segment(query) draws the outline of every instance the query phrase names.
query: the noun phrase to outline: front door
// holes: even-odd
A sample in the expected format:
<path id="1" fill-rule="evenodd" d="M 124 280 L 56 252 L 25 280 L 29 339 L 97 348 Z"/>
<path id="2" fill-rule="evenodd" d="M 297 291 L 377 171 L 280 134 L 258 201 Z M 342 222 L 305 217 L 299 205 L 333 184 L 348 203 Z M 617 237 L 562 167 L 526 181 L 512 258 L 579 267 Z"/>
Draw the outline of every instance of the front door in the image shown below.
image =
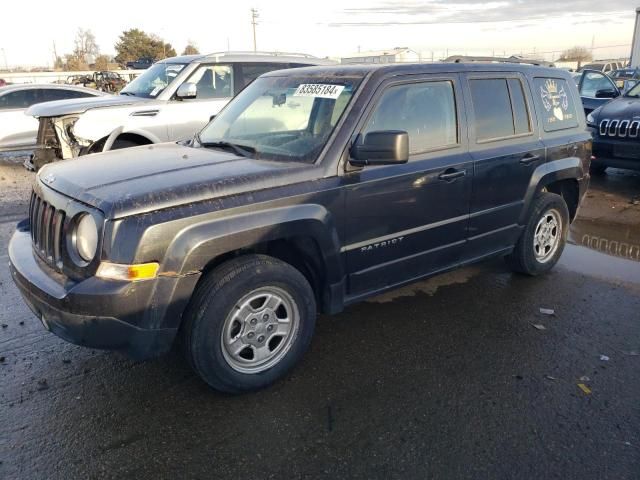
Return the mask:
<path id="1" fill-rule="evenodd" d="M 614 98 L 620 96 L 620 91 L 612 79 L 607 75 L 598 71 L 584 70 L 579 82 L 579 90 L 584 109 L 587 115 L 600 106 Z"/>
<path id="2" fill-rule="evenodd" d="M 359 131 L 361 137 L 372 131 L 401 130 L 409 133 L 409 162 L 401 165 L 367 167 L 347 173 L 346 216 L 346 245 L 344 249 L 349 274 L 348 295 L 351 299 L 392 286 L 413 280 L 456 264 L 460 258 L 466 238 L 473 170 L 467 148 L 465 123 L 458 75 L 438 75 L 409 80 L 388 82 L 381 87 L 372 108 Z"/>
<path id="3" fill-rule="evenodd" d="M 201 65 L 185 82 L 195 83 L 197 87 L 197 95 L 196 99 L 181 100 L 176 98 L 171 100 L 163 107 L 162 112 L 165 116 L 168 126 L 169 141 L 177 141 L 190 139 L 198 132 L 230 101 L 234 94 L 234 69 L 232 65 Z"/>

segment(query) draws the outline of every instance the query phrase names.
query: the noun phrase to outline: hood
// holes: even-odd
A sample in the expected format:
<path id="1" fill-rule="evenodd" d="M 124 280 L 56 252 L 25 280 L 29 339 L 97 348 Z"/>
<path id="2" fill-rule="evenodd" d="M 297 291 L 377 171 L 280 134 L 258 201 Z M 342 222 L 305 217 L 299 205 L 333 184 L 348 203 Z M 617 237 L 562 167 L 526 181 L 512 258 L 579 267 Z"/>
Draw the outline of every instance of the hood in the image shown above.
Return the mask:
<path id="1" fill-rule="evenodd" d="M 41 103 L 31 106 L 24 114 L 35 117 L 55 117 L 78 113 L 83 113 L 90 109 L 104 107 L 127 105 L 148 101 L 152 101 L 149 99 L 131 96 L 119 95 L 107 95 L 95 97 L 87 97 L 75 99 L 61 100 Z"/>
<path id="2" fill-rule="evenodd" d="M 603 105 L 598 114 L 598 121 L 604 119 L 615 120 L 613 119 L 622 120 L 632 120 L 636 117 L 640 120 L 640 98 L 620 97 Z"/>
<path id="3" fill-rule="evenodd" d="M 110 151 L 46 165 L 38 172 L 38 178 L 41 183 L 63 194 L 99 209 L 110 219 L 149 212 L 165 208 L 278 186 L 288 183 L 296 183 L 318 177 L 320 168 L 313 165 L 294 162 L 278 162 L 250 159 L 215 149 L 194 148 L 172 143 L 165 143 Z"/>

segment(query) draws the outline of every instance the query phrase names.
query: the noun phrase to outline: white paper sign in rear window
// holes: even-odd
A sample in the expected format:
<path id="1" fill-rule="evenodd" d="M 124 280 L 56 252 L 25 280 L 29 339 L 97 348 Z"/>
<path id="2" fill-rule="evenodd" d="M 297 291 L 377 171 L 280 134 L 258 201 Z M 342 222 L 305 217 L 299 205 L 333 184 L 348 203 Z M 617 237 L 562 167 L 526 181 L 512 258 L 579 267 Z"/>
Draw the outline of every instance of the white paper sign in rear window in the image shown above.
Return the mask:
<path id="1" fill-rule="evenodd" d="M 548 132 L 576 127 L 578 126 L 578 121 L 573 97 L 566 80 L 553 78 L 534 78 L 535 94 L 542 106 L 542 118 L 544 130 Z"/>

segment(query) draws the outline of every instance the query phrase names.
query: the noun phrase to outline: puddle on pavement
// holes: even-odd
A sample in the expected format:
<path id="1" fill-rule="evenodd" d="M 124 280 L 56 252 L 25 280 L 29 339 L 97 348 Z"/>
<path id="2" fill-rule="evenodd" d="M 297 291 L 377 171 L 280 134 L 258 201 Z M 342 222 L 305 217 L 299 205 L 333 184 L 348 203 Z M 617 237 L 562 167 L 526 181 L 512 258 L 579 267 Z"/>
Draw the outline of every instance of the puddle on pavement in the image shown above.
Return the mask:
<path id="1" fill-rule="evenodd" d="M 482 264 L 470 266 L 435 276 L 429 279 L 381 294 L 366 301 L 377 303 L 387 303 L 402 297 L 409 297 L 414 296 L 419 293 L 424 293 L 431 296 L 435 294 L 439 288 L 446 286 L 467 283 L 470 279 L 483 271 Z"/>
<path id="2" fill-rule="evenodd" d="M 582 219 L 578 218 L 571 226 L 569 242 L 560 260 L 559 264 L 573 271 L 597 277 L 622 281 L 640 285 L 640 223 L 626 224 L 600 220 Z"/>

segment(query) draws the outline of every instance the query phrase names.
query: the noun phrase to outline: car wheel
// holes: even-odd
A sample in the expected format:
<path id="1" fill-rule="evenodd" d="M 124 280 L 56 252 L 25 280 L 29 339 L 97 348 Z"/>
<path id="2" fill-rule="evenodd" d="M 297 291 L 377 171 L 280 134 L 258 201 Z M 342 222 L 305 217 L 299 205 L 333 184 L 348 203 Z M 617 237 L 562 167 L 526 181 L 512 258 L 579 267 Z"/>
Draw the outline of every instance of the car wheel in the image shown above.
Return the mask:
<path id="1" fill-rule="evenodd" d="M 277 259 L 262 255 L 248 255 L 227 262 L 208 274 L 197 287 L 186 313 L 185 322 L 181 329 L 181 343 L 188 361 L 201 378 L 214 389 L 228 393 L 239 393 L 261 389 L 283 377 L 300 359 L 309 345 L 315 327 L 316 307 L 314 293 L 307 279 L 294 267 Z"/>
<path id="2" fill-rule="evenodd" d="M 607 167 L 606 165 L 598 164 L 593 164 L 592 162 L 589 169 L 591 174 L 594 175 L 603 175 L 606 173 Z"/>
<path id="3" fill-rule="evenodd" d="M 533 276 L 548 272 L 556 264 L 562 253 L 566 243 L 569 224 L 569 214 L 567 206 L 562 196 L 547 192 L 542 192 L 535 198 L 527 224 L 519 239 L 513 252 L 507 256 L 507 262 L 514 271 Z"/>

